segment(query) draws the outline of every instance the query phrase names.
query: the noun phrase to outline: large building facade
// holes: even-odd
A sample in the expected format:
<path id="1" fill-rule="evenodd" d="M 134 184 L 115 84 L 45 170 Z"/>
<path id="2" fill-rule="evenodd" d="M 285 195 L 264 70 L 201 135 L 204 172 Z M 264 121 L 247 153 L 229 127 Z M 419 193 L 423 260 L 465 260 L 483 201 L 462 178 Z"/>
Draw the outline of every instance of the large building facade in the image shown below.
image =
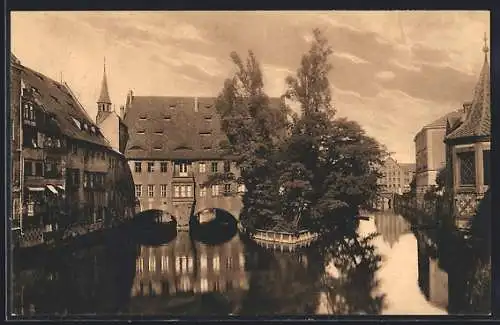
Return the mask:
<path id="1" fill-rule="evenodd" d="M 444 141 L 446 130 L 447 119 L 460 117 L 461 111 L 454 111 L 445 115 L 426 125 L 418 132 L 414 138 L 416 159 L 416 188 L 417 200 L 421 202 L 425 193 L 431 186 L 436 185 L 436 179 L 439 172 L 446 164 L 446 151 Z"/>
<path id="2" fill-rule="evenodd" d="M 116 218 L 129 217 L 133 216 L 133 204 L 134 198 L 132 177 L 123 154 L 113 149 L 100 128 L 92 120 L 65 83 L 56 81 L 22 65 L 13 55 L 11 61 L 11 76 L 10 95 L 12 126 L 12 178 L 13 182 L 12 213 L 12 228 L 23 231 L 28 229 L 50 231 L 76 223 L 110 223 Z"/>
<path id="3" fill-rule="evenodd" d="M 382 192 L 387 193 L 401 194 L 410 190 L 410 184 L 413 178 L 415 171 L 415 164 L 405 163 L 399 163 L 391 157 L 388 157 L 384 162 L 381 169 L 382 177 L 378 179 L 378 183 L 382 188 Z"/>
<path id="4" fill-rule="evenodd" d="M 134 180 L 136 195 L 140 203 L 141 210 L 162 210 L 175 217 L 179 226 L 187 226 L 191 216 L 206 209 L 216 208 L 225 210 L 238 219 L 242 206 L 241 197 L 245 190 L 244 186 L 234 181 L 204 186 L 212 174 L 234 174 L 234 180 L 240 176 L 240 171 L 232 159 L 224 154 L 220 146 L 226 138 L 220 126 L 220 118 L 215 109 L 215 98 L 201 97 L 135 96 L 131 90 L 127 97 L 126 104 L 122 109 L 123 118 L 129 133 L 129 140 L 125 152 Z M 278 108 L 281 103 L 280 99 L 271 99 L 271 105 Z"/>

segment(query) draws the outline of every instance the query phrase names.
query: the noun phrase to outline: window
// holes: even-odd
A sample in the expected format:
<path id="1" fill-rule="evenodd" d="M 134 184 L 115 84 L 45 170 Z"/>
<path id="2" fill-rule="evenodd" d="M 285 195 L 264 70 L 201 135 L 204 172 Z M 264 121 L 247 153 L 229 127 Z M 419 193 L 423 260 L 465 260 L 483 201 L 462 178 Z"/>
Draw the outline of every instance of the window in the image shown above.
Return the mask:
<path id="1" fill-rule="evenodd" d="M 167 186 L 166 184 L 162 184 L 161 186 L 160 184 L 160 196 L 164 198 L 167 197 Z"/>
<path id="2" fill-rule="evenodd" d="M 154 185 L 148 185 L 148 197 L 152 198 L 153 196 L 154 198 Z"/>
<path id="3" fill-rule="evenodd" d="M 225 173 L 229 173 L 230 171 L 230 161 L 224 161 L 224 171 Z"/>
<path id="4" fill-rule="evenodd" d="M 206 171 L 206 166 L 205 162 L 200 162 L 199 165 L 199 173 L 205 173 Z"/>
<path id="5" fill-rule="evenodd" d="M 139 257 L 138 259 L 137 257 L 136 264 L 136 269 L 138 273 L 143 272 L 143 267 L 144 263 L 143 262 L 143 258 Z"/>
<path id="6" fill-rule="evenodd" d="M 243 184 L 239 184 L 238 187 L 238 192 L 241 193 L 245 192 L 246 188 L 245 190 L 245 185 Z"/>
<path id="7" fill-rule="evenodd" d="M 149 271 L 151 272 L 155 272 L 156 268 L 156 261 L 155 256 L 150 256 L 149 259 Z"/>
<path id="8" fill-rule="evenodd" d="M 174 197 L 181 198 L 191 197 L 193 196 L 192 189 L 192 185 L 175 185 L 174 188 Z"/>
<path id="9" fill-rule="evenodd" d="M 484 179 L 483 184 L 489 186 L 490 184 L 490 150 L 484 150 L 483 153 L 483 167 Z"/>
<path id="10" fill-rule="evenodd" d="M 161 162 L 160 164 L 160 168 L 162 173 L 166 173 L 167 172 L 167 168 L 168 164 L 167 162 Z"/>
<path id="11" fill-rule="evenodd" d="M 35 176 L 43 176 L 43 166 L 42 162 L 36 162 L 35 165 Z"/>
<path id="12" fill-rule="evenodd" d="M 150 173 L 154 172 L 154 162 L 148 162 L 148 166 L 147 167 L 148 173 Z"/>
<path id="13" fill-rule="evenodd" d="M 33 165 L 31 161 L 25 160 L 24 163 L 24 175 L 27 176 L 32 176 L 33 174 Z"/>
<path id="14" fill-rule="evenodd" d="M 142 166 L 141 162 L 135 162 L 135 172 L 137 173 L 141 173 L 142 171 Z"/>
<path id="15" fill-rule="evenodd" d="M 213 185 L 211 186 L 212 196 L 219 196 L 220 192 L 219 194 L 219 185 Z"/>
<path id="16" fill-rule="evenodd" d="M 135 189 L 136 197 L 141 197 L 142 195 L 142 186 L 141 184 L 137 184 L 136 186 L 135 184 Z"/>
<path id="17" fill-rule="evenodd" d="M 162 256 L 161 259 L 161 270 L 162 272 L 166 272 L 168 269 L 169 262 L 168 257 L 169 256 Z"/>
<path id="18" fill-rule="evenodd" d="M 467 152 L 459 153 L 458 155 L 460 167 L 460 185 L 465 186 L 471 186 L 475 184 L 476 175 L 475 170 L 475 154 L 472 150 L 471 152 Z"/>
<path id="19" fill-rule="evenodd" d="M 217 173 L 218 171 L 218 162 L 212 162 L 211 165 L 212 168 L 211 169 L 213 173 Z"/>
<path id="20" fill-rule="evenodd" d="M 206 188 L 204 187 L 200 187 L 200 197 L 205 197 L 206 195 Z"/>
<path id="21" fill-rule="evenodd" d="M 231 184 L 224 184 L 224 192 L 225 194 L 229 194 L 231 191 Z"/>
<path id="22" fill-rule="evenodd" d="M 220 269 L 220 257 L 217 255 L 213 257 L 212 262 L 212 267 L 214 271 L 219 271 Z"/>
<path id="23" fill-rule="evenodd" d="M 179 172 L 178 176 L 183 177 L 187 177 L 188 175 L 188 165 L 185 163 L 181 163 L 177 165 L 178 171 Z"/>

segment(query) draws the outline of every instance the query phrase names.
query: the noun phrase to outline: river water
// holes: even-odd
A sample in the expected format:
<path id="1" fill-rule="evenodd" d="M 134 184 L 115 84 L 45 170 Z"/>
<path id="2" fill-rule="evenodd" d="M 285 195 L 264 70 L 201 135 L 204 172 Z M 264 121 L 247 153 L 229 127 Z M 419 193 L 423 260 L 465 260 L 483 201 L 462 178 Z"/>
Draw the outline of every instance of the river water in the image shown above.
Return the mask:
<path id="1" fill-rule="evenodd" d="M 238 234 L 222 243 L 206 244 L 191 238 L 188 232 L 180 232 L 168 242 L 161 244 L 146 244 L 130 240 L 123 240 L 49 255 L 38 261 L 15 267 L 14 275 L 12 308 L 14 314 L 27 317 L 86 315 L 110 316 L 119 314 L 164 317 L 171 315 L 249 315 L 374 314 L 428 315 L 447 314 L 449 297 L 448 276 L 437 260 L 426 253 L 425 244 L 419 241 L 403 217 L 389 213 L 370 215 L 370 220 L 360 221 L 356 236 L 342 240 L 332 239 L 330 244 L 315 244 L 295 250 L 285 247 L 265 248 Z"/>

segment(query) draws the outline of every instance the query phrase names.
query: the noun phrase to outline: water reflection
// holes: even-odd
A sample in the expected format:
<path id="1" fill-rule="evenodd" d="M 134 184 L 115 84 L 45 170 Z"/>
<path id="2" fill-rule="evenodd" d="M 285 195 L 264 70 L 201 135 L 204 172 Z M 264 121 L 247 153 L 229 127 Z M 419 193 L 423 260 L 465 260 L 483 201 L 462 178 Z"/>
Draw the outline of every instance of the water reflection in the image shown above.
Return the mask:
<path id="1" fill-rule="evenodd" d="M 384 242 L 388 243 L 391 248 L 397 242 L 401 236 L 411 231 L 411 227 L 410 223 L 405 220 L 402 216 L 388 212 L 374 214 L 375 223 L 377 231 L 383 238 Z"/>
<path id="2" fill-rule="evenodd" d="M 451 276 L 458 264 L 439 256 L 439 250 L 418 230 L 411 231 L 404 219 L 397 215 L 377 214 L 367 221 L 360 221 L 358 230 L 349 235 L 339 234 L 305 247 L 295 249 L 262 247 L 239 233 L 217 244 L 203 243 L 187 232 L 179 232 L 174 239 L 155 246 L 142 242 L 128 242 L 124 240 L 112 240 L 108 243 L 74 251 L 69 250 L 49 256 L 29 267 L 16 268 L 14 285 L 16 313 L 27 315 L 49 314 L 53 315 L 98 314 L 154 315 L 167 318 L 171 315 L 293 315 L 320 314 L 445 314 L 447 309 L 452 311 L 457 296 L 463 295 L 463 286 Z M 138 240 L 139 236 L 117 236 Z"/>

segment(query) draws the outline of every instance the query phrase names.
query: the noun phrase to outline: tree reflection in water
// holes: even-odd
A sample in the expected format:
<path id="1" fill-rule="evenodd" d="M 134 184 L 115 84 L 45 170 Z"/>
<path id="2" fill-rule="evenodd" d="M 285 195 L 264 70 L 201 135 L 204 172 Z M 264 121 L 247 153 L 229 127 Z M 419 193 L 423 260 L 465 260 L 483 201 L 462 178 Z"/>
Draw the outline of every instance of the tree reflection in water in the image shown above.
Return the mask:
<path id="1" fill-rule="evenodd" d="M 326 265 L 321 281 L 323 291 L 324 290 L 326 298 L 326 312 L 330 314 L 380 314 L 384 307 L 385 294 L 376 293 L 380 282 L 375 277 L 376 272 L 381 267 L 382 257 L 377 252 L 375 247 L 371 242 L 378 234 L 373 234 L 363 237 L 357 234 L 352 234 L 347 236 L 343 236 L 329 244 L 323 242 L 318 245 Z"/>

